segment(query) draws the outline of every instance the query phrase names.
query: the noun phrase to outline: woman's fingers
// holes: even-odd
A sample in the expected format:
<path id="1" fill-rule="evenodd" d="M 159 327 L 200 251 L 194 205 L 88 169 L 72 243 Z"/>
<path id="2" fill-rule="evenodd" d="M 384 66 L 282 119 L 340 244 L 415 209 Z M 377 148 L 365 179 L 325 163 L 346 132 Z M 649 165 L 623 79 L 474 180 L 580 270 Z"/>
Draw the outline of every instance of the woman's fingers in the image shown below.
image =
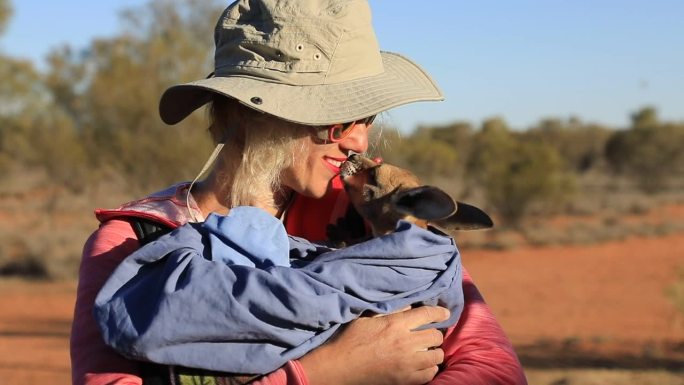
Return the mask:
<path id="1" fill-rule="evenodd" d="M 413 373 L 411 377 L 407 379 L 405 383 L 410 384 L 408 383 L 419 384 L 425 384 L 431 381 L 435 377 L 438 372 L 439 368 L 436 366 L 434 366 L 429 368 L 420 370 Z"/>
<path id="2" fill-rule="evenodd" d="M 345 326 L 335 338 L 301 358 L 300 362 L 304 368 L 311 384 L 342 384 L 346 385 L 365 384 L 371 379 L 377 384 L 396 385 L 423 384 L 430 381 L 437 372 L 438 366 L 444 359 L 444 353 L 440 346 L 443 340 L 442 333 L 436 329 L 414 330 L 419 326 L 446 320 L 449 316 L 449 311 L 440 307 L 424 306 L 376 318 L 362 317 Z"/>
<path id="3" fill-rule="evenodd" d="M 414 329 L 421 326 L 432 323 L 445 321 L 449 318 L 450 314 L 449 310 L 445 308 L 436 306 L 421 306 L 416 308 L 415 308 L 399 313 L 392 314 L 387 316 L 389 318 L 393 317 L 402 318 L 402 323 L 411 329 Z"/>
<path id="4" fill-rule="evenodd" d="M 419 365 L 422 369 L 440 365 L 444 360 L 444 351 L 440 348 L 435 348 L 417 352 L 414 356 L 415 360 L 419 361 Z"/>
<path id="5" fill-rule="evenodd" d="M 414 371 L 407 379 L 406 383 L 424 384 L 430 382 L 437 374 L 439 370 L 439 365 L 443 363 L 444 359 L 444 351 L 440 348 L 435 348 L 416 353 L 414 359 L 420 362 L 419 367 L 421 368 Z"/>
<path id="6" fill-rule="evenodd" d="M 419 331 L 414 331 L 411 333 L 411 337 L 412 343 L 417 347 L 417 351 L 424 350 L 441 346 L 443 341 L 443 336 L 442 332 L 436 329 L 433 328 Z"/>

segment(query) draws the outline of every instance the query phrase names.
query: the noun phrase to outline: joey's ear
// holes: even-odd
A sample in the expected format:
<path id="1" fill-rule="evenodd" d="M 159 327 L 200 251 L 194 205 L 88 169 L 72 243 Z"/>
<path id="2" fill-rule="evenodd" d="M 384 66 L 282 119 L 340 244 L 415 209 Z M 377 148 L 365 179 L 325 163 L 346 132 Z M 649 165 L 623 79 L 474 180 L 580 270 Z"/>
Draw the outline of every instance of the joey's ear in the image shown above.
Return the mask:
<path id="1" fill-rule="evenodd" d="M 446 218 L 434 221 L 434 224 L 446 230 L 470 230 L 490 228 L 493 227 L 493 222 L 489 216 L 482 210 L 474 206 L 460 202 L 456 202 L 456 212 L 452 215 Z"/>
<path id="2" fill-rule="evenodd" d="M 396 193 L 392 198 L 392 203 L 397 211 L 422 219 L 430 221 L 446 218 L 453 214 L 456 209 L 456 203 L 451 197 L 440 189 L 432 186 L 421 186 Z"/>

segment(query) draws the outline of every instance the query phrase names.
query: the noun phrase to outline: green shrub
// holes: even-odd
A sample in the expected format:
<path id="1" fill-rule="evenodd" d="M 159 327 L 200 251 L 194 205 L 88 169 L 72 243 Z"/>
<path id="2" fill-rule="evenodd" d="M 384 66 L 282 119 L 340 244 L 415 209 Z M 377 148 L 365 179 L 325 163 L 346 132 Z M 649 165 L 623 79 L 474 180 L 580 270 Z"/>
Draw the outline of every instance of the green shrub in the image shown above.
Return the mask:
<path id="1" fill-rule="evenodd" d="M 665 190 L 669 182 L 684 171 L 684 125 L 678 124 L 663 124 L 659 123 L 653 109 L 645 109 L 633 115 L 633 125 L 631 129 L 615 132 L 606 144 L 605 153 L 610 166 L 615 173 L 625 175 L 632 179 L 642 191 L 653 194 Z"/>
<path id="2" fill-rule="evenodd" d="M 501 120 L 486 122 L 481 132 L 476 136 L 471 157 L 469 161 L 469 176 L 484 188 L 488 202 L 508 225 L 517 226 L 533 204 L 558 202 L 566 198 L 574 190 L 572 177 L 563 171 L 561 158 L 555 149 L 538 142 L 526 141 L 510 132 Z"/>
<path id="3" fill-rule="evenodd" d="M 677 280 L 668 287 L 666 291 L 666 295 L 672 302 L 678 310 L 684 314 L 684 264 L 678 270 Z"/>

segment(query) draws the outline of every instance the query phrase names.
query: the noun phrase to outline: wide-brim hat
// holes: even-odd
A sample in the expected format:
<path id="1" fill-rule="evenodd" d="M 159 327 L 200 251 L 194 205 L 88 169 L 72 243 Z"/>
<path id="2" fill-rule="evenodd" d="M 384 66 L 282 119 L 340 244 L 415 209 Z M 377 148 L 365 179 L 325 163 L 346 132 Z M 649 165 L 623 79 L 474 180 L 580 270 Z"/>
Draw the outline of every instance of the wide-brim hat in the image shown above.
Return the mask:
<path id="1" fill-rule="evenodd" d="M 413 102 L 443 100 L 443 95 L 428 74 L 416 64 L 402 55 L 380 51 L 371 23 L 370 10 L 366 0 L 242 0 L 232 3 L 222 14 L 215 28 L 215 69 L 212 77 L 170 87 L 162 96 L 159 107 L 162 120 L 168 124 L 178 123 L 192 112 L 210 101 L 214 92 L 234 98 L 245 105 L 288 121 L 310 125 L 322 125 L 349 122 L 382 112 L 394 107 Z"/>

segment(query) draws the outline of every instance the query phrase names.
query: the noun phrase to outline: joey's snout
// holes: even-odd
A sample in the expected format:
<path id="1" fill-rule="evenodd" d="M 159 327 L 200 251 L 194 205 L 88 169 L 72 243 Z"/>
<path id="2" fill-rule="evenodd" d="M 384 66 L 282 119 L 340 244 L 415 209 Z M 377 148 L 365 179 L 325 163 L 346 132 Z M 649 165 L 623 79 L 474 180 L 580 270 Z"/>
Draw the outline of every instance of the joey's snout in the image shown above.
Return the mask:
<path id="1" fill-rule="evenodd" d="M 365 196 L 364 192 L 369 186 L 373 186 L 377 183 L 374 179 L 375 169 L 380 165 L 374 161 L 359 154 L 354 153 L 349 156 L 347 160 L 342 165 L 340 175 L 345 189 L 349 194 L 353 201 L 359 202 L 361 197 Z"/>
<path id="2" fill-rule="evenodd" d="M 376 162 L 359 154 L 353 153 L 348 158 L 342 165 L 340 174 L 343 180 L 348 177 L 350 177 L 362 171 L 380 165 Z"/>

